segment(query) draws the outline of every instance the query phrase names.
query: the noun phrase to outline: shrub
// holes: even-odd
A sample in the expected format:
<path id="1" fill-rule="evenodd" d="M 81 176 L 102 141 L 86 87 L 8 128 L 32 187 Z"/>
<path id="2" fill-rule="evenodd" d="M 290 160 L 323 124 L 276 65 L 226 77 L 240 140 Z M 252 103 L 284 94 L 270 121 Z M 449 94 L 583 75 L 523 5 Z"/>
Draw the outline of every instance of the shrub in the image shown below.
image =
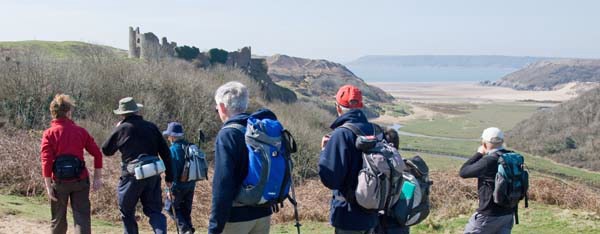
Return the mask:
<path id="1" fill-rule="evenodd" d="M 196 47 L 192 46 L 192 47 L 185 45 L 184 46 L 178 47 L 175 48 L 176 56 L 179 58 L 184 59 L 188 61 L 192 60 L 196 58 L 197 58 L 200 53 L 200 50 Z"/>
<path id="2" fill-rule="evenodd" d="M 212 64 L 220 63 L 221 64 L 225 64 L 227 61 L 228 56 L 228 52 L 224 50 L 216 48 L 214 48 L 209 50 L 209 60 L 211 63 Z"/>

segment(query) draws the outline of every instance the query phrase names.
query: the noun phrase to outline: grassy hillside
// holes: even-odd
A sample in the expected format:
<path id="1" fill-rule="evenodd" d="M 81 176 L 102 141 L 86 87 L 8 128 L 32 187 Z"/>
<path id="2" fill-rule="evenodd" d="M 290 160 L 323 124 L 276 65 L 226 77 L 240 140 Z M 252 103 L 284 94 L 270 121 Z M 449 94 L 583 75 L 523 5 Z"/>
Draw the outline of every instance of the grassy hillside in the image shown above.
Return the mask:
<path id="1" fill-rule="evenodd" d="M 600 171 L 600 158 L 598 154 L 600 147 L 600 108 L 600 88 L 597 88 L 581 95 L 581 96 L 550 109 L 536 113 L 530 118 L 516 125 L 511 131 L 506 134 L 510 136 L 508 143 L 518 149 L 538 155 L 543 155 L 551 158 L 556 161 L 566 164 L 598 171 Z"/>
<path id="2" fill-rule="evenodd" d="M 46 41 L 33 40 L 29 41 L 10 41 L 0 42 L 0 51 L 16 50 L 23 49 L 36 51 L 56 57 L 64 58 L 70 56 L 79 56 L 92 55 L 100 53 L 114 53 L 115 55 L 124 57 L 127 55 L 126 51 L 119 49 L 107 46 L 96 45 L 88 43 L 76 41 Z"/>

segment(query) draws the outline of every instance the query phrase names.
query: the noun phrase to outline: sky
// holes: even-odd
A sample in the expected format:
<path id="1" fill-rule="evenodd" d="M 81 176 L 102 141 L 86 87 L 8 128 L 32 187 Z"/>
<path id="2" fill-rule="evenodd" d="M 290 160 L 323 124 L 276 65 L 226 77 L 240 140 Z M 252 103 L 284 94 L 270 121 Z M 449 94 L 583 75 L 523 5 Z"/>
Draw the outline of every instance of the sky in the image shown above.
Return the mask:
<path id="1" fill-rule="evenodd" d="M 600 30 L 598 30 L 600 1 L 587 0 L 413 0 L 370 1 L 306 0 L 301 1 L 283 0 L 264 1 L 260 0 L 232 1 L 222 0 L 198 0 L 140 1 L 112 0 L 92 1 L 68 0 L 36 1 L 24 0 L 12 1 L 0 0 L 0 41 L 41 40 L 65 41 L 74 40 L 102 44 L 127 50 L 128 26 L 139 26 L 142 32 L 153 32 L 160 38 L 164 36 L 180 45 L 192 45 L 204 50 L 217 47 L 229 50 L 235 50 L 244 46 L 251 46 L 253 54 L 260 55 L 286 54 L 292 56 L 348 62 L 366 55 L 482 55 L 501 55 L 600 58 Z"/>

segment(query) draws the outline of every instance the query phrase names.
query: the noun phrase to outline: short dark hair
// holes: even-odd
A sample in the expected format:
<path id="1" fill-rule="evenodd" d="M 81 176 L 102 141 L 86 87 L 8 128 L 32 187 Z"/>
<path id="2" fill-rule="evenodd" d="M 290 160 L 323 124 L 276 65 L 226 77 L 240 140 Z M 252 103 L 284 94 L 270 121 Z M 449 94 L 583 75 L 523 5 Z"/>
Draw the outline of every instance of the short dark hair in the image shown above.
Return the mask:
<path id="1" fill-rule="evenodd" d="M 395 129 L 391 128 L 387 128 L 384 134 L 384 137 L 387 142 L 397 149 L 399 148 L 399 141 L 400 141 L 398 132 Z"/>

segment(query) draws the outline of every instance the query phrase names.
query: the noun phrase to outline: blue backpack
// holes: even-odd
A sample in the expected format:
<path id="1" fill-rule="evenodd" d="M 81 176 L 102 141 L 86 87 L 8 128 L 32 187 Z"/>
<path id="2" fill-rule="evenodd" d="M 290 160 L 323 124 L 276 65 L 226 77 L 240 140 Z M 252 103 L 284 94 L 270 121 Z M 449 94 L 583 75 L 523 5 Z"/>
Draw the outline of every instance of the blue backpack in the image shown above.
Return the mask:
<path id="1" fill-rule="evenodd" d="M 277 203 L 282 203 L 288 196 L 291 184 L 291 177 L 292 165 L 286 145 L 286 139 L 291 136 L 283 127 L 279 121 L 275 119 L 260 119 L 251 114 L 247 122 L 247 126 L 236 124 L 227 125 L 226 127 L 237 129 L 245 133 L 245 140 L 249 155 L 248 173 L 242 183 L 239 194 L 235 199 L 236 205 L 259 206 L 270 206 Z"/>

